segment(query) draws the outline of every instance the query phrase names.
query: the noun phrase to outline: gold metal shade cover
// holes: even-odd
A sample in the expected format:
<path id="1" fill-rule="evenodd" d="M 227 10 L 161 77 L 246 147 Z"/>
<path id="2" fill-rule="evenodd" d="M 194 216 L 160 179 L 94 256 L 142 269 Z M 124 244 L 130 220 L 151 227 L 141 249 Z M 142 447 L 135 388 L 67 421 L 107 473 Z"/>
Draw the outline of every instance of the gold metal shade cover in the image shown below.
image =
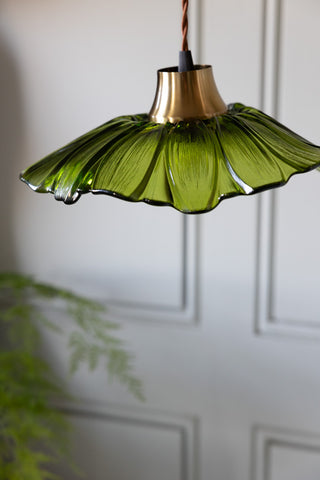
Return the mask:
<path id="1" fill-rule="evenodd" d="M 169 122 L 175 124 L 182 121 L 201 120 L 205 120 L 224 113 L 228 110 L 219 93 L 213 76 L 212 67 L 208 65 L 196 65 L 193 70 L 179 73 L 177 67 L 172 67 L 158 70 L 158 79 L 155 97 L 152 107 L 149 114 L 150 121 L 161 124 Z"/>

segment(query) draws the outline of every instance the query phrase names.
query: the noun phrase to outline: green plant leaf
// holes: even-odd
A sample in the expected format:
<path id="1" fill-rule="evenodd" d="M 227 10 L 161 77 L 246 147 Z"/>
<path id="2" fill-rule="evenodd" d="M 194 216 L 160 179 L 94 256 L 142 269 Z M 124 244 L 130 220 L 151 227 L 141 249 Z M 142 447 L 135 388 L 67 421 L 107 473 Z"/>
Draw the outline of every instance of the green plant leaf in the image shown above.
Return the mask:
<path id="1" fill-rule="evenodd" d="M 121 341 L 110 334 L 118 327 L 101 316 L 106 309 L 98 303 L 77 295 L 67 290 L 35 281 L 32 277 L 13 273 L 0 273 L 0 319 L 1 337 L 0 364 L 0 480 L 33 480 L 58 479 L 59 477 L 50 472 L 50 465 L 63 459 L 68 459 L 71 466 L 75 470 L 71 460 L 69 438 L 70 424 L 61 412 L 52 407 L 51 400 L 53 396 L 70 402 L 70 397 L 54 374 L 49 364 L 39 356 L 38 348 L 41 343 L 41 328 L 49 328 L 58 335 L 65 334 L 61 325 L 45 315 L 37 303 L 41 299 L 49 302 L 60 301 L 59 306 L 72 321 L 74 327 L 69 336 L 70 358 L 70 368 L 73 373 L 84 363 L 92 370 L 96 368 L 101 360 L 105 361 L 109 372 L 125 385 L 138 398 L 143 398 L 141 382 L 132 374 L 131 357 L 123 348 Z"/>

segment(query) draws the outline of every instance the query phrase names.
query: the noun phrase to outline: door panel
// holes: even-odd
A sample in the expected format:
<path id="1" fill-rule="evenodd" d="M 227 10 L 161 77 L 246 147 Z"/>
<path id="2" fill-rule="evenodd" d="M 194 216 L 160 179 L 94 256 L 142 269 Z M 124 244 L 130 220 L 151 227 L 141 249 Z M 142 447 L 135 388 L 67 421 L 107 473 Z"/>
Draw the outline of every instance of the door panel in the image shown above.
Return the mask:
<path id="1" fill-rule="evenodd" d="M 86 406 L 72 405 L 67 409 L 65 405 L 63 410 L 74 423 L 74 433 L 75 455 L 78 460 L 78 466 L 88 478 L 115 478 L 121 480 L 129 480 L 133 478 L 146 479 L 154 478 L 160 480 L 164 477 L 169 480 L 192 479 L 195 466 L 192 454 L 194 447 L 196 424 L 190 419 L 179 416 L 166 416 L 162 413 L 154 411 L 140 413 L 110 405 L 103 407 L 96 405 L 95 411 L 86 410 Z M 75 479 L 80 477 L 67 468 L 57 467 L 54 472 L 63 476 L 61 478 Z M 86 441 L 77 442 L 76 438 L 81 438 Z"/>
<path id="2" fill-rule="evenodd" d="M 320 440 L 319 436 L 312 434 L 275 428 L 261 427 L 255 430 L 253 437 L 253 449 L 255 462 L 253 466 L 254 476 L 257 480 L 272 480 L 303 479 L 314 480 L 319 478 Z"/>

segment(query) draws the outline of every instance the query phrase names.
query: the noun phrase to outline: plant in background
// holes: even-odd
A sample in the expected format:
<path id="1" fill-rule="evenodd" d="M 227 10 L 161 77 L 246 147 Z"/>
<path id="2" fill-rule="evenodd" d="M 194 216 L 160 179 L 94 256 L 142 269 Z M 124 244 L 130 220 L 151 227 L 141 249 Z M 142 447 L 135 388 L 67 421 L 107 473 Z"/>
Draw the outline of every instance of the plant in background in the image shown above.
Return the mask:
<path id="1" fill-rule="evenodd" d="M 35 281 L 32 277 L 19 274 L 4 273 L 0 275 L 0 325 L 1 339 L 0 362 L 0 480 L 41 480 L 59 478 L 50 472 L 50 465 L 66 458 L 70 459 L 70 447 L 67 433 L 70 431 L 70 424 L 61 412 L 52 406 L 52 398 L 71 399 L 48 363 L 39 352 L 41 344 L 41 331 L 43 327 L 49 328 L 57 334 L 66 334 L 61 325 L 48 318 L 39 304 L 39 300 L 52 303 L 59 302 L 59 306 L 73 322 L 73 330 L 69 333 L 70 367 L 71 374 L 76 372 L 80 365 L 86 362 L 92 371 L 100 361 L 105 361 L 109 375 L 117 377 L 139 399 L 143 398 L 141 382 L 132 375 L 131 357 L 123 348 L 121 341 L 109 333 L 118 327 L 103 318 L 104 307 L 98 303 L 84 298 L 69 291 Z"/>

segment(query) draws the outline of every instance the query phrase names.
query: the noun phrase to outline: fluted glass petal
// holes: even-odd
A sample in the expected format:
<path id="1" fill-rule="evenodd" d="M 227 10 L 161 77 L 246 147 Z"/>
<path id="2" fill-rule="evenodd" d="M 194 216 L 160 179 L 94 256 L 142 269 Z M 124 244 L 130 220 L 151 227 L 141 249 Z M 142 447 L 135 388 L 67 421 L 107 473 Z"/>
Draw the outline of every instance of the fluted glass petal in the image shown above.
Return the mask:
<path id="1" fill-rule="evenodd" d="M 284 184 L 293 174 L 305 172 L 320 166 L 320 148 L 302 138 L 259 110 L 238 103 L 229 105 L 227 113 L 207 120 L 174 124 L 158 124 L 150 122 L 147 114 L 118 117 L 75 140 L 22 172 L 21 179 L 37 192 L 54 194 L 55 198 L 72 204 L 84 193 L 104 193 L 132 201 L 141 201 L 162 205 L 170 205 L 184 213 L 198 213 L 212 210 L 222 199 L 238 195 L 246 195 Z"/>

